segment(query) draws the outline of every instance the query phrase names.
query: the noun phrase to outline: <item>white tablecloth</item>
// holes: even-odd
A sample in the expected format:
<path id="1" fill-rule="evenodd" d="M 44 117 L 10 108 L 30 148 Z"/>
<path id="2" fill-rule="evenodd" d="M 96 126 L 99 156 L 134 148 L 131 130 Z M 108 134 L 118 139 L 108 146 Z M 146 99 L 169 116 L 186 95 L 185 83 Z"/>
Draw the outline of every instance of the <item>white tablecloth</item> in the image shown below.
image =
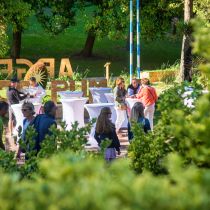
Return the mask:
<path id="1" fill-rule="evenodd" d="M 93 99 L 93 103 L 107 103 L 107 100 L 104 94 L 106 93 L 110 93 L 112 89 L 107 87 L 100 87 L 98 88 L 89 88 L 90 91 L 92 95 Z"/>
<path id="2" fill-rule="evenodd" d="M 36 88 L 30 88 L 24 89 L 22 90 L 26 93 L 29 93 L 31 95 L 35 95 L 36 93 L 36 97 L 32 98 L 27 98 L 27 102 L 28 101 L 32 103 L 42 103 L 43 96 L 44 98 L 46 94 L 46 90 L 45 92 L 44 88 L 42 92 L 39 88 L 34 87 Z"/>
<path id="3" fill-rule="evenodd" d="M 78 97 L 82 97 L 83 93 L 82 91 L 72 91 L 66 90 L 68 91 L 61 91 L 57 92 L 59 96 L 63 99 L 65 98 Z"/>
<path id="4" fill-rule="evenodd" d="M 105 96 L 109 104 L 110 103 L 114 103 L 114 94 L 112 93 L 104 93 Z"/>
<path id="5" fill-rule="evenodd" d="M 140 100 L 135 98 L 126 98 L 126 102 L 130 110 L 132 109 L 132 108 L 136 102 L 140 102 Z"/>
<path id="6" fill-rule="evenodd" d="M 65 121 L 67 125 L 67 129 L 70 130 L 71 128 L 71 124 L 77 121 L 79 123 L 79 127 L 83 127 L 84 125 L 84 106 L 87 101 L 87 98 L 83 97 L 80 98 L 72 97 L 73 98 L 63 99 L 60 100 L 62 104 L 63 112 L 63 121 Z"/>
<path id="7" fill-rule="evenodd" d="M 114 105 L 114 103 L 102 103 L 100 104 L 86 104 L 85 107 L 89 114 L 90 118 L 91 119 L 96 118 L 98 117 L 100 113 L 102 108 L 105 107 L 110 107 L 112 114 L 112 122 L 115 123 L 116 119 L 116 111 Z M 92 128 L 91 131 L 88 141 L 88 144 L 92 145 L 90 146 L 93 147 L 98 147 L 98 144 L 94 137 L 95 131 L 95 129 L 96 123 L 95 123 Z"/>
<path id="8" fill-rule="evenodd" d="M 24 118 L 21 108 L 22 110 L 22 104 L 14 104 L 12 105 L 11 106 L 11 107 L 15 116 L 16 120 L 16 126 L 13 132 L 14 135 L 17 135 L 18 133 L 18 129 L 20 125 L 23 129 L 23 122 Z M 35 109 L 36 114 L 38 114 L 41 108 L 42 104 L 40 103 L 35 103 L 33 104 Z"/>

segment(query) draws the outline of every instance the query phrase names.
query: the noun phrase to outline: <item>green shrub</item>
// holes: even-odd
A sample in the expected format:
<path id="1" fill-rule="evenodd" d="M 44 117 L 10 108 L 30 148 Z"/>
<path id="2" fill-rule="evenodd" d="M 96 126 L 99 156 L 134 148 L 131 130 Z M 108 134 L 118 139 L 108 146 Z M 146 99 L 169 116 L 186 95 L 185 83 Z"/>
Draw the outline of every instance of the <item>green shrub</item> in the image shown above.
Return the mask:
<path id="1" fill-rule="evenodd" d="M 19 173 L 21 179 L 26 178 L 33 178 L 36 173 L 39 173 L 38 163 L 41 159 L 48 158 L 53 155 L 59 153 L 65 152 L 66 150 L 70 150 L 76 152 L 81 152 L 81 151 L 85 152 L 85 146 L 87 142 L 87 136 L 90 131 L 92 125 L 94 121 L 92 121 L 84 127 L 79 128 L 77 122 L 72 125 L 72 130 L 66 130 L 66 126 L 65 123 L 61 123 L 61 128 L 58 129 L 53 126 L 50 128 L 51 132 L 51 136 L 47 135 L 43 141 L 41 145 L 41 149 L 38 154 L 34 149 L 35 143 L 34 139 L 37 134 L 33 127 L 29 127 L 26 132 L 26 137 L 24 141 L 21 138 L 21 130 L 19 130 L 19 136 L 20 138 L 19 143 L 21 147 L 25 152 L 25 164 L 18 167 L 16 163 L 15 157 L 15 153 L 8 153 L 4 151 L 0 151 L 0 168 L 5 172 L 15 173 Z"/>
<path id="2" fill-rule="evenodd" d="M 167 164 L 172 175 L 163 177 L 161 176 L 153 176 L 149 173 L 145 173 L 140 176 L 135 175 L 129 168 L 127 161 L 123 160 L 116 161 L 112 164 L 108 166 L 101 161 L 86 157 L 83 153 L 79 154 L 66 152 L 40 162 L 40 173 L 33 181 L 27 180 L 19 182 L 17 175 L 8 175 L 0 174 L 0 209 L 9 210 L 13 209 L 18 210 L 27 209 L 52 210 L 50 209 L 63 210 L 68 210 L 72 209 L 83 210 L 96 209 L 105 210 L 109 209 L 136 210 L 150 210 L 154 209 L 161 210 L 165 209 L 176 210 L 190 209 L 193 210 L 208 210 L 210 205 L 210 193 L 209 184 L 210 170 L 199 170 L 193 167 L 182 169 L 180 165 L 181 160 L 174 156 L 170 157 Z"/>

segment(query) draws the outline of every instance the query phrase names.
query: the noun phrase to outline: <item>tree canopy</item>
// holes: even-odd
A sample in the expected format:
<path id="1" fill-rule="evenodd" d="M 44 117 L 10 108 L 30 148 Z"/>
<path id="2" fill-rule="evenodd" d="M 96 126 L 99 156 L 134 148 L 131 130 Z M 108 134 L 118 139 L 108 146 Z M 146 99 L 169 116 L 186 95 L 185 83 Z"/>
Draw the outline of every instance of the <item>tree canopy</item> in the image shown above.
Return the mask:
<path id="1" fill-rule="evenodd" d="M 76 0 L 44 0 L 46 1 L 40 0 L 28 0 L 30 1 L 35 12 L 35 14 L 38 20 L 41 24 L 45 30 L 54 35 L 58 34 L 62 32 L 71 25 L 75 24 L 75 18 L 74 20 L 76 6 L 75 5 Z"/>

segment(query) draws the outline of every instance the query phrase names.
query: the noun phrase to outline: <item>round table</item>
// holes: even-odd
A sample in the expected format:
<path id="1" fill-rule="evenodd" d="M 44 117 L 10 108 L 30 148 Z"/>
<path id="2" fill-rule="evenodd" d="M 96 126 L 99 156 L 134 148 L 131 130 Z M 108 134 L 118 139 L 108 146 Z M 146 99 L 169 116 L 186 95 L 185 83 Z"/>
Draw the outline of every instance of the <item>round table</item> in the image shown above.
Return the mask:
<path id="1" fill-rule="evenodd" d="M 114 103 L 114 94 L 112 93 L 104 93 L 105 96 L 109 104 L 110 103 Z"/>
<path id="2" fill-rule="evenodd" d="M 12 110 L 14 114 L 16 120 L 16 124 L 15 128 L 13 132 L 13 135 L 17 135 L 18 133 L 18 129 L 20 125 L 23 129 L 23 122 L 24 118 L 21 108 L 22 110 L 22 104 L 14 104 L 12 105 L 11 106 Z M 41 108 L 42 104 L 40 103 L 33 103 L 35 110 L 36 115 L 40 113 L 39 112 Z"/>
<path id="3" fill-rule="evenodd" d="M 101 87 L 95 88 L 97 87 L 91 88 L 93 87 L 89 88 L 90 91 L 92 95 L 93 99 L 93 103 L 107 103 L 107 100 L 104 94 L 106 93 L 110 93 L 112 90 L 112 88 L 105 87 Z"/>
<path id="4" fill-rule="evenodd" d="M 116 120 L 116 112 L 115 108 L 114 103 L 101 103 L 99 104 L 86 104 L 85 107 L 89 114 L 91 120 L 92 119 L 96 118 L 98 117 L 100 113 L 102 108 L 105 107 L 110 107 L 112 113 L 112 117 L 111 119 L 114 124 Z M 95 129 L 96 123 L 94 123 L 93 127 L 92 127 L 88 141 L 88 144 L 92 145 L 90 146 L 93 147 L 98 147 L 98 144 L 94 137 L 95 131 Z"/>
<path id="5" fill-rule="evenodd" d="M 134 98 L 126 98 L 126 101 L 129 109 L 131 110 L 134 105 L 136 102 L 140 102 L 140 99 Z"/>
<path id="6" fill-rule="evenodd" d="M 77 121 L 79 123 L 79 127 L 83 127 L 84 125 L 84 106 L 88 99 L 84 97 L 79 98 L 73 97 L 66 99 L 60 99 L 61 103 L 62 103 L 63 113 L 63 121 L 65 121 L 67 126 L 66 130 L 67 129 L 70 130 L 71 128 L 71 124 Z"/>
<path id="7" fill-rule="evenodd" d="M 27 102 L 28 101 L 32 103 L 42 103 L 42 98 L 46 96 L 46 92 L 43 88 L 43 91 L 40 91 L 38 87 L 37 89 L 36 87 L 34 88 L 29 88 L 23 89 L 23 92 L 28 93 L 31 95 L 35 95 L 36 93 L 36 97 L 32 98 L 27 98 Z"/>
<path id="8" fill-rule="evenodd" d="M 68 91 L 61 91 L 57 92 L 58 94 L 62 99 L 74 97 L 82 97 L 83 96 L 83 92 L 81 91 L 72 91 L 66 90 Z"/>

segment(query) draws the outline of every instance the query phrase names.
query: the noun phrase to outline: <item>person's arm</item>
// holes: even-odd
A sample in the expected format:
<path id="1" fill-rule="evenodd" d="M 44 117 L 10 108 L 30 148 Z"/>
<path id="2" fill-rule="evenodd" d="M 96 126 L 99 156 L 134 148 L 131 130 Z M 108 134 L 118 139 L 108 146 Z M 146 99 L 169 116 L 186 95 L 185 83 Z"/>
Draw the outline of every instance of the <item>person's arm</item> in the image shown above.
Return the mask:
<path id="1" fill-rule="evenodd" d="M 26 98 L 27 98 L 28 95 L 20 91 L 16 90 L 16 96 L 17 94 L 16 98 L 17 97 L 19 101 L 24 100 Z"/>
<path id="2" fill-rule="evenodd" d="M 144 92 L 143 88 L 140 88 L 139 92 L 136 94 L 136 98 L 140 99 L 141 98 L 143 97 L 143 92 Z"/>
<path id="3" fill-rule="evenodd" d="M 157 93 L 155 88 L 153 88 L 154 92 L 154 97 L 156 102 L 158 99 Z"/>
<path id="4" fill-rule="evenodd" d="M 101 142 L 100 135 L 99 133 L 95 132 L 94 137 L 96 140 L 99 146 L 100 146 Z"/>
<path id="5" fill-rule="evenodd" d="M 0 131 L 0 148 L 4 150 L 5 150 L 5 146 L 4 146 L 2 138 L 3 134 L 3 128 L 4 130 L 3 126 L 3 122 L 1 120 Z"/>
<path id="6" fill-rule="evenodd" d="M 114 144 L 115 148 L 118 153 L 119 156 L 120 154 L 120 145 L 121 147 L 120 142 L 117 135 L 115 129 L 112 133 L 112 140 Z"/>
<path id="7" fill-rule="evenodd" d="M 144 130 L 146 134 L 148 131 L 151 131 L 151 128 L 149 120 L 146 118 L 145 117 L 145 121 Z"/>
<path id="8" fill-rule="evenodd" d="M 114 101 L 117 102 L 117 106 L 120 102 L 119 99 L 119 94 L 118 89 L 119 88 L 115 87 L 113 92 L 114 94 Z"/>
<path id="9" fill-rule="evenodd" d="M 0 137 L 0 149 L 5 150 L 5 147 L 2 140 L 2 137 Z"/>

